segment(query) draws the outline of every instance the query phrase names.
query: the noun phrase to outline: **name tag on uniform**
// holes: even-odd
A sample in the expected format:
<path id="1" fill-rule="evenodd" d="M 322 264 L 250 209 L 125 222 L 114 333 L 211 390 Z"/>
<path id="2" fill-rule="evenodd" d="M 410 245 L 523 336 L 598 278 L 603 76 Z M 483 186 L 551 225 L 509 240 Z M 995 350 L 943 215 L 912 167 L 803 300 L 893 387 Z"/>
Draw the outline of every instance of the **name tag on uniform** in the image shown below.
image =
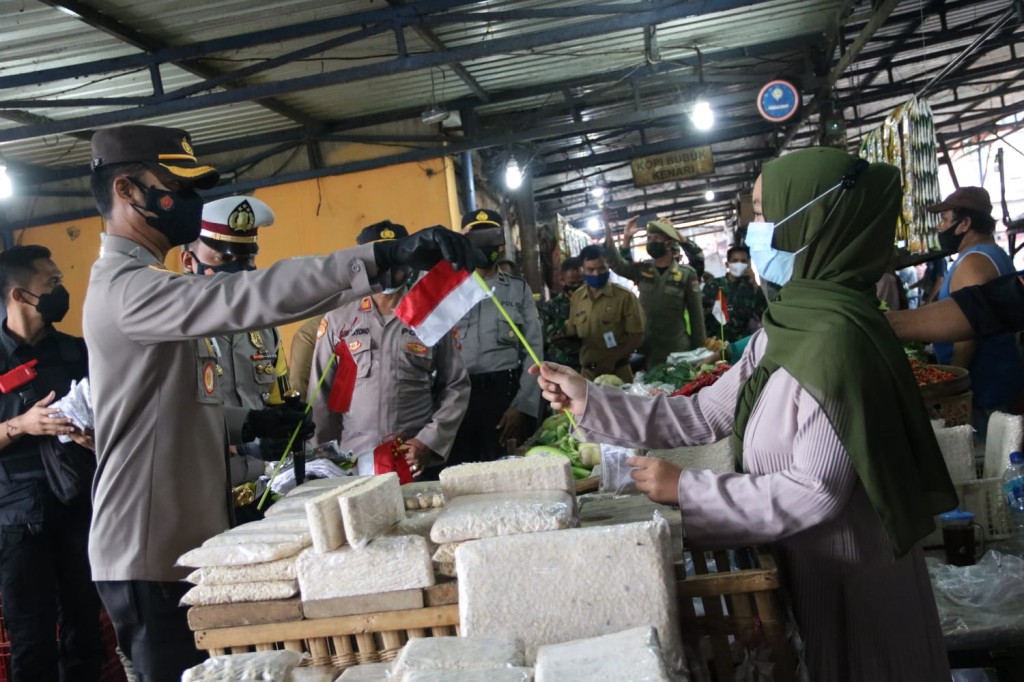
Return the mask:
<path id="1" fill-rule="evenodd" d="M 610 331 L 603 333 L 603 336 L 607 349 L 616 348 L 617 344 L 614 334 Z"/>

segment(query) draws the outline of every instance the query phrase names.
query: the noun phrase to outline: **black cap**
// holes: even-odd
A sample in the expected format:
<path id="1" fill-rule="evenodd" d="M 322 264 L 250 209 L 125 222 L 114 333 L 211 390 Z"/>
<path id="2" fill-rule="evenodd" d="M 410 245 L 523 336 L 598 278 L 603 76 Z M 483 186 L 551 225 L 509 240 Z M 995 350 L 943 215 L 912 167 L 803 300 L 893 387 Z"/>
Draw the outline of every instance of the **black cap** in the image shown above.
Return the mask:
<path id="1" fill-rule="evenodd" d="M 476 228 L 491 228 L 503 226 L 503 220 L 501 216 L 498 212 L 488 209 L 477 209 L 477 210 L 465 213 L 462 218 L 461 225 L 461 231 L 465 233 Z"/>
<path id="2" fill-rule="evenodd" d="M 159 165 L 175 177 L 188 181 L 195 186 L 204 189 L 215 186 L 219 179 L 219 173 L 214 167 L 199 165 L 193 150 L 189 133 L 181 129 L 139 125 L 127 125 L 95 131 L 91 141 L 91 166 L 93 170 L 112 164 L 139 163 Z"/>
<path id="3" fill-rule="evenodd" d="M 386 220 L 365 227 L 359 234 L 356 240 L 358 245 L 362 245 L 374 242 L 399 239 L 408 236 L 408 232 L 405 226 Z"/>

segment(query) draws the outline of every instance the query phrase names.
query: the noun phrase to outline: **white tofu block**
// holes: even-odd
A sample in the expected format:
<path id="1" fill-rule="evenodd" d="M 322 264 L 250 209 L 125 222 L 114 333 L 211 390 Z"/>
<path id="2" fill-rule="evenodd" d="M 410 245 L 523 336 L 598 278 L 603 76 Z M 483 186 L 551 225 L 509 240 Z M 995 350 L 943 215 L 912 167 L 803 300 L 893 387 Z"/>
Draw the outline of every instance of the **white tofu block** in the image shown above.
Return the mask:
<path id="1" fill-rule="evenodd" d="M 358 485 L 345 488 L 338 497 L 344 529 L 345 540 L 356 549 L 362 549 L 373 539 L 383 534 L 396 524 L 405 519 L 405 509 L 397 474 L 392 472 L 386 474 L 370 477 Z"/>
<path id="2" fill-rule="evenodd" d="M 217 566 L 237 566 L 263 563 L 295 556 L 309 545 L 297 542 L 240 542 L 235 544 L 204 547 L 197 547 L 178 558 L 177 565 L 198 568 Z"/>
<path id="3" fill-rule="evenodd" d="M 259 602 L 291 598 L 299 591 L 295 580 L 285 581 L 251 582 L 239 584 L 215 585 L 198 585 L 190 589 L 180 600 L 181 605 L 198 606 L 206 606 L 220 604 L 229 604 L 251 602 Z"/>
<path id="4" fill-rule="evenodd" d="M 271 518 L 281 515 L 304 510 L 305 503 L 332 490 L 338 491 L 365 479 L 367 477 L 342 477 L 331 479 L 321 479 L 332 483 L 328 485 L 313 485 L 309 487 L 304 485 L 291 491 L 266 509 L 264 517 Z"/>
<path id="5" fill-rule="evenodd" d="M 504 459 L 488 462 L 468 463 L 444 469 L 439 475 L 446 506 L 454 498 L 462 495 L 529 490 L 560 490 L 575 495 L 575 486 L 571 471 L 571 466 L 568 459 L 560 456 L 533 456 L 528 457 Z"/>
<path id="6" fill-rule="evenodd" d="M 307 547 L 311 544 L 311 534 L 305 531 L 297 532 L 290 531 L 240 532 L 232 532 L 228 531 L 214 536 L 205 541 L 201 546 L 210 547 L 228 545 L 239 543 L 272 542 L 297 542 Z"/>
<path id="7" fill-rule="evenodd" d="M 428 587 L 435 582 L 426 540 L 418 536 L 399 536 L 395 537 L 380 537 L 360 551 L 348 546 L 323 554 L 308 549 L 298 557 L 296 566 L 302 600 L 309 601 Z"/>
<path id="8" fill-rule="evenodd" d="M 460 632 L 465 637 L 501 635 L 523 639 L 529 664 L 540 646 L 613 633 L 632 628 L 652 625 L 657 629 L 669 669 L 682 671 L 684 662 L 678 624 L 674 573 L 671 564 L 671 546 L 668 523 L 661 516 L 647 522 L 488 538 L 461 544 L 456 551 L 459 580 Z"/>
<path id="9" fill-rule="evenodd" d="M 345 543 L 345 536 L 341 510 L 338 504 L 338 493 L 332 490 L 305 503 L 305 508 L 314 551 L 324 553 L 337 549 Z"/>
<path id="10" fill-rule="evenodd" d="M 410 639 L 398 654 L 392 672 L 393 677 L 399 679 L 416 672 L 489 670 L 499 668 L 524 666 L 523 642 L 506 637 L 495 636 L 490 637 L 438 637 Z"/>
<path id="11" fill-rule="evenodd" d="M 385 663 L 378 663 L 357 665 L 346 669 L 335 682 L 387 682 L 392 679 L 390 677 L 391 662 Z"/>
<path id="12" fill-rule="evenodd" d="M 525 667 L 514 667 L 497 669 L 469 671 L 445 671 L 417 672 L 408 674 L 403 677 L 401 682 L 530 682 L 533 678 L 533 669 Z"/>
<path id="13" fill-rule="evenodd" d="M 670 682 L 656 632 L 652 627 L 640 627 L 613 634 L 557 644 L 543 645 L 538 648 L 535 675 L 536 682 Z"/>
<path id="14" fill-rule="evenodd" d="M 219 566 L 197 569 L 184 579 L 194 584 L 210 585 L 233 584 L 244 583 L 252 581 L 263 581 L 296 580 L 295 557 L 288 558 L 264 563 L 239 566 Z"/>
<path id="15" fill-rule="evenodd" d="M 467 495 L 456 497 L 445 507 L 431 529 L 431 541 L 442 544 L 497 536 L 558 530 L 568 528 L 573 524 L 574 499 L 568 493 L 557 490 L 541 490 Z"/>

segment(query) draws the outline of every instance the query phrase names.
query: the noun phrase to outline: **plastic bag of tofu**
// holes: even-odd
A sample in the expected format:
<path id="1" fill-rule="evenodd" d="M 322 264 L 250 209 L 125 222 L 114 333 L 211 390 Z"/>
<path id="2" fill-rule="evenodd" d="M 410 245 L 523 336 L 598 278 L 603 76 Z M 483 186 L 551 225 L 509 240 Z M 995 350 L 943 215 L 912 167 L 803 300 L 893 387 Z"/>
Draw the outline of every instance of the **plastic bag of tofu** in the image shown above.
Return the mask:
<path id="1" fill-rule="evenodd" d="M 181 677 L 182 682 L 281 682 L 288 679 L 291 672 L 301 663 L 303 655 L 293 651 L 267 651 L 249 653 L 215 656 L 185 671 Z"/>

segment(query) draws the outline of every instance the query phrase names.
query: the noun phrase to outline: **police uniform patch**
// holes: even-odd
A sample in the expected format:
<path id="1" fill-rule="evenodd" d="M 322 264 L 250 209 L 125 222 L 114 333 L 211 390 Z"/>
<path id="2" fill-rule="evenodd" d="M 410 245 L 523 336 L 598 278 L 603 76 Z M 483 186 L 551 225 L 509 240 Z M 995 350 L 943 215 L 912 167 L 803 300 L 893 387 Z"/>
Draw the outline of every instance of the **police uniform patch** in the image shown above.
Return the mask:
<path id="1" fill-rule="evenodd" d="M 452 328 L 452 335 L 456 349 L 456 350 L 461 351 L 462 349 L 462 345 L 457 328 Z"/>
<path id="2" fill-rule="evenodd" d="M 359 311 L 367 311 L 371 310 L 372 304 L 370 297 L 365 297 L 360 301 Z"/>
<path id="3" fill-rule="evenodd" d="M 642 277 L 652 279 L 654 278 L 654 273 L 648 270 L 644 270 L 640 273 Z"/>
<path id="4" fill-rule="evenodd" d="M 320 321 L 315 338 L 319 339 L 326 333 L 328 325 L 326 318 L 324 318 Z"/>
<path id="5" fill-rule="evenodd" d="M 349 350 L 352 352 L 358 351 L 362 346 L 361 341 L 353 341 L 348 343 Z"/>
<path id="6" fill-rule="evenodd" d="M 420 356 L 425 356 L 427 352 L 427 347 L 420 343 L 412 342 L 406 344 L 406 349 L 411 353 Z"/>
<path id="7" fill-rule="evenodd" d="M 215 378 L 216 374 L 215 365 L 213 362 L 206 362 L 203 369 L 203 387 L 206 394 L 209 395 L 213 394 L 215 390 Z"/>
<path id="8" fill-rule="evenodd" d="M 672 277 L 674 281 L 678 282 L 682 280 L 682 275 L 683 273 L 679 271 L 674 271 Z"/>

